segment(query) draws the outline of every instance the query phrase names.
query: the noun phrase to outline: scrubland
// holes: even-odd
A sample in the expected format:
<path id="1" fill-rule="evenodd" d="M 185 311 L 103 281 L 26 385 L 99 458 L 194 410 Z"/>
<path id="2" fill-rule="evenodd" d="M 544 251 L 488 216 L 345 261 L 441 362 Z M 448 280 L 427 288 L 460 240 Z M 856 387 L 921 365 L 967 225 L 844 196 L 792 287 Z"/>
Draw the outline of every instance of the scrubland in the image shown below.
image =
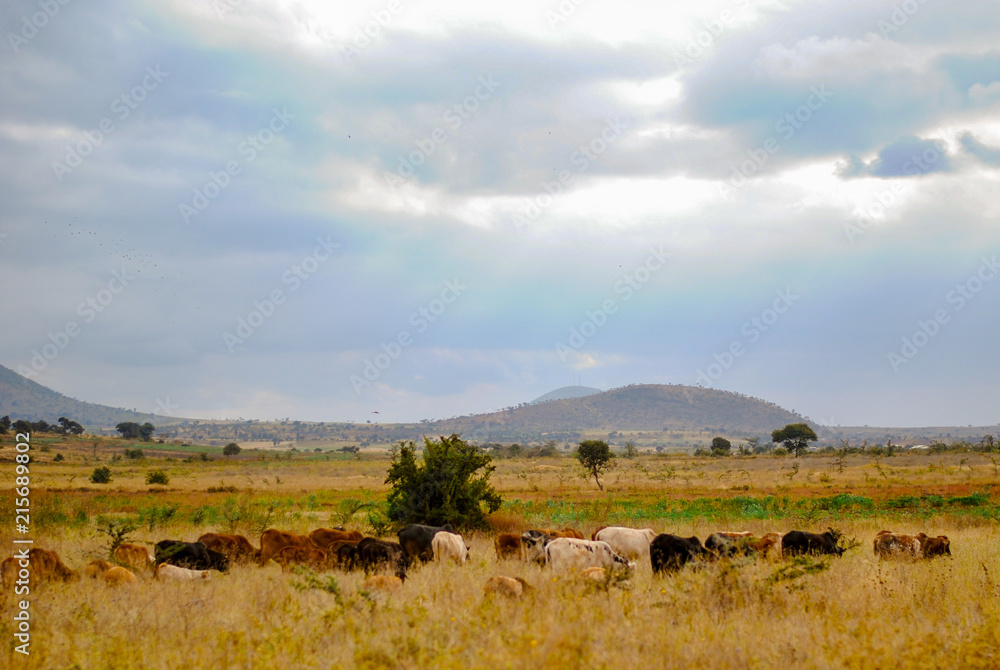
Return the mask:
<path id="1" fill-rule="evenodd" d="M 13 594 L 1 593 L 0 666 L 35 668 L 572 668 L 666 667 L 733 668 L 1000 667 L 1000 512 L 995 464 L 984 454 L 920 454 L 888 458 L 846 457 L 707 459 L 648 457 L 619 461 L 600 492 L 569 458 L 500 461 L 492 480 L 507 503 L 492 519 L 494 531 L 465 535 L 473 554 L 466 566 L 429 564 L 412 570 L 401 590 L 388 594 L 363 588 L 363 573 L 284 574 L 278 566 L 238 566 L 203 583 L 157 583 L 146 574 L 132 587 L 109 588 L 94 580 L 39 585 L 31 590 L 31 656 L 13 653 Z M 344 500 L 375 503 L 384 496 L 385 459 L 329 460 L 320 457 L 193 462 L 158 458 L 112 464 L 113 480 L 103 487 L 84 481 L 94 465 L 84 449 L 64 463 L 38 462 L 33 498 L 35 546 L 56 550 L 69 567 L 79 570 L 92 558 L 108 558 L 108 538 L 99 528 L 110 519 L 133 520 L 138 527 L 127 540 L 143 544 L 166 538 L 192 540 L 205 531 L 239 532 L 257 543 L 261 524 L 299 532 L 342 523 L 371 534 L 370 508 L 344 504 Z M 785 531 L 839 529 L 849 550 L 841 558 L 763 559 L 713 563 L 654 578 L 647 561 L 625 581 L 597 585 L 514 560 L 497 562 L 491 545 L 494 532 L 571 525 L 587 533 L 604 524 L 628 525 L 701 538 L 715 530 Z M 877 561 L 870 541 L 882 529 L 950 536 L 953 556 L 923 561 Z M 483 584 L 493 575 L 520 576 L 534 587 L 522 600 L 483 596 Z M 13 519 L 4 505 L 0 526 L 0 547 L 12 547 Z M 147 487 L 142 472 L 160 468 L 171 474 L 168 486 Z"/>

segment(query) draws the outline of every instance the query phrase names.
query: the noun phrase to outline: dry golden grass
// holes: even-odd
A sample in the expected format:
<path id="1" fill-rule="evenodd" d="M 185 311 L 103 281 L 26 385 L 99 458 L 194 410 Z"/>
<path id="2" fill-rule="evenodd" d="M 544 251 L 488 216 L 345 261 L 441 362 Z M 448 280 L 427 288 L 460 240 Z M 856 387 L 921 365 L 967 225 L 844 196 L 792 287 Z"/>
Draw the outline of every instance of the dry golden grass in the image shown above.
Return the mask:
<path id="1" fill-rule="evenodd" d="M 159 583 L 143 575 L 137 588 L 114 589 L 94 580 L 40 586 L 32 595 L 32 655 L 25 660 L 6 646 L 2 666 L 36 668 L 80 667 L 123 668 L 328 668 L 637 667 L 808 667 L 996 668 L 1000 662 L 1000 540 L 996 527 L 949 531 L 955 556 L 931 561 L 878 562 L 869 546 L 877 523 L 844 524 L 845 534 L 865 539 L 861 547 L 829 562 L 829 570 L 775 583 L 770 580 L 785 563 L 773 560 L 731 564 L 721 563 L 667 577 L 655 577 L 642 565 L 624 587 L 607 589 L 514 560 L 496 564 L 488 537 L 471 537 L 473 558 L 466 566 L 430 564 L 414 571 L 398 593 L 366 592 L 363 573 L 331 573 L 339 587 L 339 596 L 318 588 L 295 589 L 305 578 L 282 573 L 278 567 L 234 567 L 230 573 L 202 583 Z M 490 575 L 520 576 L 536 588 L 521 600 L 484 596 L 483 587 Z M 82 556 L 101 552 L 95 539 L 80 536 L 45 539 L 74 567 L 82 567 Z M 13 639 L 9 615 L 0 623 L 0 638 Z M 11 612 L 9 596 L 3 611 Z"/>
<path id="2" fill-rule="evenodd" d="M 514 560 L 497 563 L 490 534 L 465 536 L 473 553 L 467 565 L 428 565 L 413 571 L 399 592 L 366 591 L 363 573 L 330 573 L 313 580 L 281 572 L 279 567 L 238 566 L 216 579 L 193 583 L 158 583 L 145 572 L 133 588 L 108 588 L 100 579 L 39 586 L 31 591 L 32 653 L 27 659 L 13 652 L 13 595 L 0 593 L 0 667 L 51 668 L 569 668 L 664 667 L 733 668 L 1000 667 L 1000 523 L 970 507 L 947 506 L 899 513 L 888 509 L 799 511 L 770 519 L 709 512 L 644 519 L 638 525 L 702 539 L 715 530 L 787 531 L 793 529 L 821 531 L 831 524 L 861 544 L 823 569 L 793 578 L 777 579 L 796 565 L 779 559 L 716 564 L 666 577 L 653 577 L 647 563 L 621 588 L 594 584 Z M 883 501 L 909 495 L 966 496 L 991 489 L 1000 479 L 987 454 L 918 455 L 876 459 L 854 455 L 839 464 L 834 457 L 713 459 L 647 456 L 622 461 L 606 478 L 603 494 L 570 458 L 499 461 L 493 482 L 509 504 L 492 521 L 499 532 L 572 524 L 587 535 L 630 504 L 636 508 L 771 496 L 800 502 L 843 493 Z M 35 528 L 35 546 L 56 550 L 69 567 L 80 570 L 93 558 L 107 558 L 107 538 L 95 534 L 97 515 L 135 515 L 152 506 L 180 505 L 175 518 L 134 531 L 128 541 L 147 545 L 166 538 L 193 540 L 206 531 L 231 531 L 222 521 L 195 523 L 190 515 L 199 508 L 257 500 L 285 500 L 276 517 L 276 527 L 299 533 L 337 523 L 338 503 L 346 497 L 375 501 L 384 497 L 386 458 L 365 454 L 361 460 L 247 459 L 189 463 L 161 458 L 111 463 L 115 478 L 105 487 L 85 481 L 95 466 L 89 440 L 66 450 L 68 463 L 50 463 L 57 446 L 32 465 L 34 512 L 67 520 Z M 930 561 L 878 562 L 870 541 L 882 529 L 949 535 L 954 556 Z M 535 588 L 523 600 L 484 596 L 483 587 L 494 574 L 521 577 Z M 149 469 L 167 470 L 171 484 L 152 493 L 143 478 Z M 11 547 L 13 518 L 2 518 L 0 547 Z M 235 530 L 258 542 L 247 522 L 235 520 Z M 350 524 L 369 533 L 362 512 Z"/>

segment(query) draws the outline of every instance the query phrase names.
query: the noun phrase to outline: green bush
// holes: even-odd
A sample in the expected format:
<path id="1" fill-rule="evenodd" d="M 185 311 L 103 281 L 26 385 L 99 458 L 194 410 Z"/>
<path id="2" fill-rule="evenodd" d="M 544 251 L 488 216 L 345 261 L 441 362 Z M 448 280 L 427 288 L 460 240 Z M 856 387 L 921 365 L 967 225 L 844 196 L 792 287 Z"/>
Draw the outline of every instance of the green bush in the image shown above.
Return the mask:
<path id="1" fill-rule="evenodd" d="M 95 468 L 90 478 L 90 482 L 97 484 L 109 483 L 111 480 L 111 471 L 109 467 L 105 466 L 102 466 Z"/>
<path id="2" fill-rule="evenodd" d="M 142 449 L 138 448 L 131 448 L 133 449 L 125 448 L 124 453 L 125 457 L 129 459 L 138 460 L 144 458 L 144 453 Z"/>
<path id="3" fill-rule="evenodd" d="M 169 476 L 162 470 L 155 470 L 147 473 L 146 476 L 146 484 L 149 485 L 158 484 L 165 485 L 169 484 Z"/>
<path id="4" fill-rule="evenodd" d="M 424 437 L 423 463 L 418 465 L 414 441 L 401 442 L 398 452 L 393 453 L 386 481 L 392 487 L 386 499 L 388 517 L 399 524 L 420 523 L 435 525 L 451 524 L 458 528 L 487 528 L 486 515 L 500 508 L 503 501 L 489 483 L 489 478 L 494 469 L 491 457 L 478 447 L 469 444 L 454 435 L 435 441 Z"/>

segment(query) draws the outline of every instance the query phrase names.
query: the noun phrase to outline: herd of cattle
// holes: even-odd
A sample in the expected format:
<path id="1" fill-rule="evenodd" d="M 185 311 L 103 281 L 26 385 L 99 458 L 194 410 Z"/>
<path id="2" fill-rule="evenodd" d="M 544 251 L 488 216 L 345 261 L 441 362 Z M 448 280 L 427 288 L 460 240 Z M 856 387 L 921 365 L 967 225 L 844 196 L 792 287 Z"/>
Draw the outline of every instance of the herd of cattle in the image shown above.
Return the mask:
<path id="1" fill-rule="evenodd" d="M 394 589 L 401 586 L 411 565 L 433 561 L 467 562 L 470 549 L 451 525 L 439 527 L 411 524 L 397 532 L 398 543 L 361 535 L 359 531 L 320 528 L 305 536 L 268 528 L 261 536 L 258 550 L 242 535 L 206 533 L 193 542 L 166 540 L 156 543 L 153 553 L 139 545 L 123 543 L 114 550 L 115 566 L 103 560 L 93 560 L 84 568 L 84 575 L 113 585 L 138 582 L 135 572 L 150 571 L 157 580 L 195 580 L 208 578 L 213 571 L 226 572 L 232 563 L 252 563 L 262 566 L 273 560 L 286 570 L 301 564 L 317 570 L 363 570 L 367 575 L 388 569 L 393 575 L 373 575 L 364 582 L 367 588 Z M 521 534 L 499 534 L 494 541 L 497 562 L 514 558 L 549 566 L 555 572 L 575 571 L 586 577 L 601 579 L 612 570 L 633 570 L 638 562 L 649 563 L 654 574 L 675 571 L 690 563 L 741 556 L 820 554 L 843 555 L 832 531 L 819 534 L 795 531 L 757 536 L 745 531 L 712 533 L 703 543 L 696 537 L 685 538 L 669 534 L 656 534 L 653 530 L 622 527 L 600 527 L 587 541 L 578 530 L 530 530 Z M 78 580 L 79 574 L 65 566 L 55 552 L 35 547 L 24 554 L 7 558 L 0 565 L 0 578 L 6 590 L 15 584 L 48 580 Z M 950 554 L 950 542 L 946 536 L 908 535 L 879 531 L 873 542 L 874 554 L 880 558 L 929 558 Z M 491 577 L 485 589 L 519 597 L 529 587 L 522 578 Z"/>

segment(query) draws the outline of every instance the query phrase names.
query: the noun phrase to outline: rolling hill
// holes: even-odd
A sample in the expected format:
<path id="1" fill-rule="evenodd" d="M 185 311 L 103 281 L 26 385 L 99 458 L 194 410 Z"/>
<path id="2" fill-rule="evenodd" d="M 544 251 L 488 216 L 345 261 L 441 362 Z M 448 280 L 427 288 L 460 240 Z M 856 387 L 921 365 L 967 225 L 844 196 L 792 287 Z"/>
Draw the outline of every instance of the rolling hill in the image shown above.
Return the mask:
<path id="1" fill-rule="evenodd" d="M 805 418 L 769 402 L 731 392 L 677 385 L 633 385 L 589 395 L 529 404 L 493 413 L 468 416 L 425 424 L 429 430 L 443 434 L 457 432 L 474 439 L 512 439 L 514 435 L 590 431 L 660 431 L 713 430 L 723 434 L 767 435 L 773 430 L 789 423 L 806 422 Z"/>
<path id="2" fill-rule="evenodd" d="M 76 400 L 39 384 L 4 366 L 0 366 L 0 416 L 9 415 L 13 420 L 22 419 L 30 421 L 44 420 L 54 424 L 59 417 L 66 417 L 76 421 L 88 428 L 101 427 L 113 427 L 121 422 L 132 421 L 142 423 L 149 421 L 155 425 L 163 425 L 181 420 Z"/>

